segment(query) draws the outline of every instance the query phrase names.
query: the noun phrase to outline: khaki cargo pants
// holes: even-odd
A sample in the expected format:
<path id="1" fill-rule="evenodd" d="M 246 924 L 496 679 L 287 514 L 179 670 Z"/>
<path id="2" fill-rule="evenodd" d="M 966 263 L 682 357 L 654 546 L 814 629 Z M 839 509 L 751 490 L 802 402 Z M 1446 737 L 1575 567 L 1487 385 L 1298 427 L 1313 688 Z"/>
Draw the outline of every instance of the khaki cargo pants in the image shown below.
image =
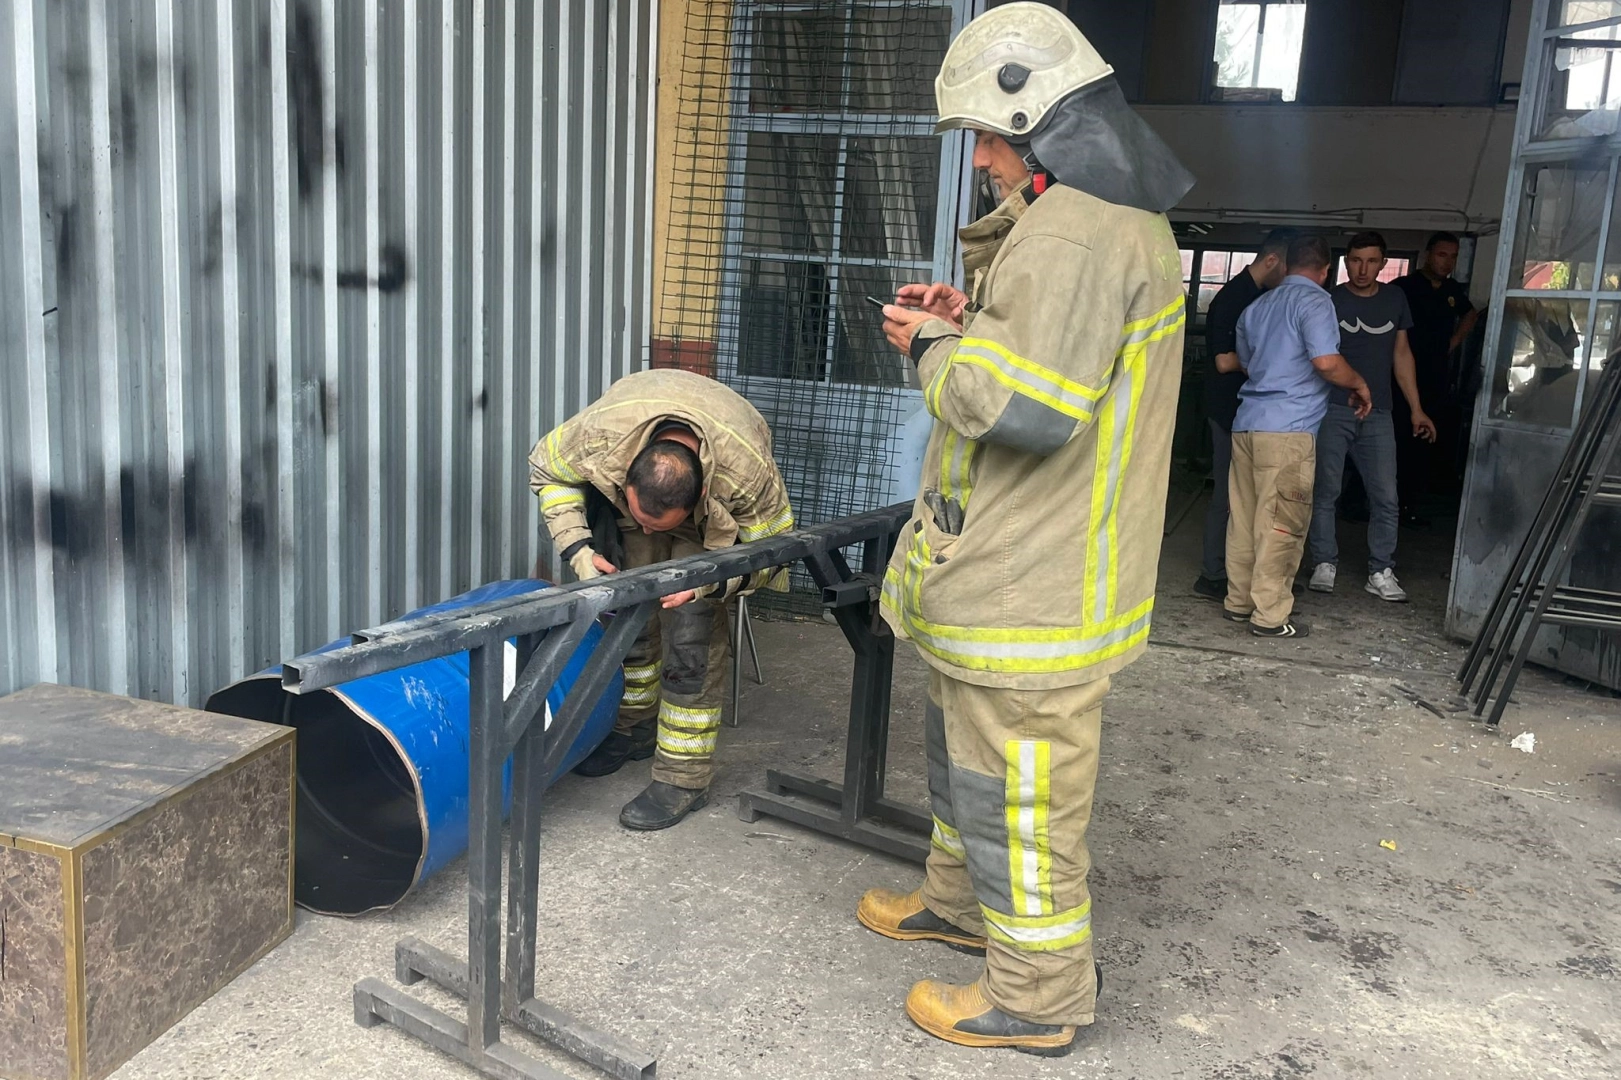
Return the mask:
<path id="1" fill-rule="evenodd" d="M 926 720 L 927 761 L 934 828 L 922 898 L 929 910 L 966 930 L 987 935 L 986 969 L 981 981 L 985 998 L 1010 1015 L 1037 1023 L 1087 1025 L 1093 1021 L 1096 994 L 1087 875 L 1091 864 L 1085 840 L 1097 774 L 1102 703 L 1110 684 L 1107 678 L 1057 690 L 1025 691 L 980 687 L 932 671 Z"/>
<path id="2" fill-rule="evenodd" d="M 699 599 L 675 608 L 656 611 L 624 660 L 624 688 L 616 730 L 625 732 L 657 716 L 657 740 L 651 779 L 690 789 L 708 788 L 713 772 L 713 757 L 721 725 L 729 647 L 726 605 Z M 629 521 L 623 521 L 621 535 L 626 570 L 703 552 L 703 546 L 690 522 L 671 532 L 648 534 Z"/>
<path id="3" fill-rule="evenodd" d="M 1293 583 L 1300 564 L 1311 519 L 1315 470 L 1315 437 L 1309 433 L 1234 432 L 1229 480 L 1230 512 L 1226 542 L 1228 589 L 1225 606 L 1229 612 L 1250 615 L 1251 624 L 1272 629 L 1287 624 L 1293 608 Z"/>

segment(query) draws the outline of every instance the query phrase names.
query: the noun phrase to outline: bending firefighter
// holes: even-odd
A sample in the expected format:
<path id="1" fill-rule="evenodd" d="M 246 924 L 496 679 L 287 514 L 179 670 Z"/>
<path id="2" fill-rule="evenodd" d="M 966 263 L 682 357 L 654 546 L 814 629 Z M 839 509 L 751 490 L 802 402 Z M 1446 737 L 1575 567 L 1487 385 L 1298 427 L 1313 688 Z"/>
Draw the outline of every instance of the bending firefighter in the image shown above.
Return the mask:
<path id="1" fill-rule="evenodd" d="M 1165 215 L 1193 180 L 1126 103 L 1108 67 L 1064 14 L 1043 5 L 1015 2 L 972 20 L 951 45 L 936 83 L 940 131 L 965 127 L 974 133 L 974 165 L 988 174 L 1004 201 L 960 232 L 968 295 L 944 284 L 905 286 L 885 312 L 887 337 L 915 360 L 933 425 L 912 522 L 899 543 L 882 587 L 882 615 L 932 666 L 926 733 L 934 834 L 924 885 L 910 894 L 875 888 L 862 897 L 857 918 L 885 937 L 986 948 L 985 972 L 969 986 L 922 980 L 908 994 L 906 1011 L 921 1028 L 949 1042 L 1062 1055 L 1093 1017 L 1100 973 L 1094 965 L 1086 838 L 1098 765 L 1101 709 L 1111 675 L 1140 655 L 1148 638 L 1179 383 L 1185 314 L 1178 250 Z"/>
<path id="2" fill-rule="evenodd" d="M 771 536 L 793 528 L 793 515 L 773 456 L 770 430 L 761 415 L 741 396 L 708 378 L 677 369 L 633 373 L 613 385 L 598 401 L 541 439 L 530 455 L 530 480 L 556 548 L 581 580 Z M 624 660 L 624 691 L 616 730 L 574 771 L 587 776 L 608 775 L 628 761 L 654 757 L 650 786 L 622 809 L 619 822 L 629 829 L 652 830 L 673 826 L 706 803 L 721 716 L 728 652 L 727 601 L 762 587 L 785 588 L 785 572 L 779 568 L 668 597 Z"/>

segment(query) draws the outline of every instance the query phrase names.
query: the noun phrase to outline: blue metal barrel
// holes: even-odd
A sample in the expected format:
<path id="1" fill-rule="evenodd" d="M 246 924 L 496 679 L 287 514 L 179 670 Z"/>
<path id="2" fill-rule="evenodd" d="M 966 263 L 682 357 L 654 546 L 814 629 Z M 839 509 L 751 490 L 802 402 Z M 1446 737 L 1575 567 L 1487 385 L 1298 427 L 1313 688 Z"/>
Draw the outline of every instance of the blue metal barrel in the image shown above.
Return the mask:
<path id="1" fill-rule="evenodd" d="M 299 905 L 323 913 L 349 915 L 390 907 L 466 850 L 468 838 L 468 654 L 460 653 L 364 678 L 311 694 L 293 695 L 281 689 L 279 665 L 219 690 L 207 700 L 207 710 L 292 726 L 297 729 L 297 818 L 295 896 Z M 557 773 L 571 769 L 609 734 L 615 722 L 623 681 L 615 675 Z M 538 590 L 550 584 L 539 580 L 498 581 L 409 614 L 408 619 Z M 592 626 L 548 695 L 545 720 L 549 723 L 602 637 L 602 628 Z M 506 647 L 506 684 L 509 692 L 516 675 L 516 649 L 510 641 Z M 504 801 L 510 807 L 510 765 L 505 778 Z M 324 646 L 320 652 L 347 644 L 347 639 Z"/>

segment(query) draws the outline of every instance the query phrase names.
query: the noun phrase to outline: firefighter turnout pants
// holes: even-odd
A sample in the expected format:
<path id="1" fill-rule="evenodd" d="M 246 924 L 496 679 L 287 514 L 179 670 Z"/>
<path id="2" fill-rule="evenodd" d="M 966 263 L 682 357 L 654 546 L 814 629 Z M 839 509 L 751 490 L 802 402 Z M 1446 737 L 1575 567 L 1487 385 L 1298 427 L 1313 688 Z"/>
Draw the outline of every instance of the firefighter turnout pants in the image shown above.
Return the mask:
<path id="1" fill-rule="evenodd" d="M 657 733 L 652 779 L 688 789 L 708 788 L 712 775 L 714 754 L 721 725 L 729 647 L 726 605 L 702 599 L 655 612 L 626 656 L 623 667 L 624 687 L 616 729 L 624 733 L 657 717 Z M 704 551 L 688 525 L 673 532 L 648 534 L 627 520 L 621 534 L 626 570 Z"/>
<path id="2" fill-rule="evenodd" d="M 961 682 L 931 671 L 926 727 L 928 777 L 934 823 L 922 900 L 932 912 L 964 929 L 987 936 L 986 966 L 981 987 L 987 1000 L 1010 1015 L 1037 1023 L 1087 1025 L 1093 1021 L 1096 992 L 1087 876 L 1091 864 L 1086 841 L 1098 766 L 1102 701 L 1109 687 L 1109 678 L 1052 690 L 1028 691 L 985 687 Z"/>

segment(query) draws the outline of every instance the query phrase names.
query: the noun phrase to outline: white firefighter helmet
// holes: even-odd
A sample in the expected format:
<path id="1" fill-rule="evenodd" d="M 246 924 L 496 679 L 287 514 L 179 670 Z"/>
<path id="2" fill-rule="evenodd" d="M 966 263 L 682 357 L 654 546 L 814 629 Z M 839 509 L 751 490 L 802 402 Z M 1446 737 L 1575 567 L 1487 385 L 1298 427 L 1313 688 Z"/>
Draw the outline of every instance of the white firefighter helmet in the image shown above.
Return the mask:
<path id="1" fill-rule="evenodd" d="M 1042 3 L 1020 2 L 995 7 L 971 21 L 951 43 L 935 82 L 938 117 L 935 133 L 961 128 L 983 129 L 1017 140 L 1027 139 L 1056 104 L 1073 92 L 1108 76 L 1114 72 L 1065 14 Z"/>

